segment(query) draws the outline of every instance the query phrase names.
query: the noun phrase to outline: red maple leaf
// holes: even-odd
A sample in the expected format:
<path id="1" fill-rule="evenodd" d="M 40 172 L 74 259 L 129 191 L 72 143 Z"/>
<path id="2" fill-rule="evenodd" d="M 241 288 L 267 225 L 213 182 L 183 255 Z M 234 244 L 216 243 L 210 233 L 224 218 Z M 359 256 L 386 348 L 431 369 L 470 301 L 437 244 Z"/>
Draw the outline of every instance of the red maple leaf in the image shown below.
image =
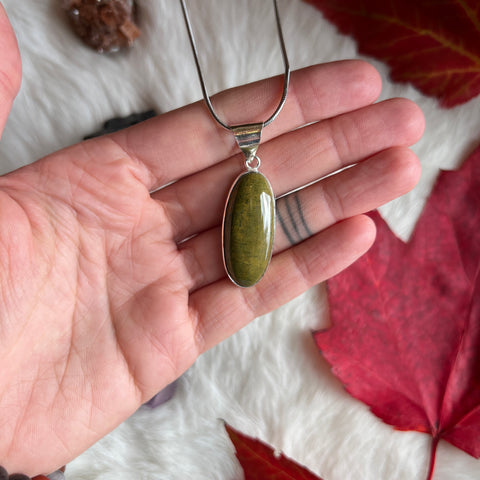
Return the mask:
<path id="1" fill-rule="evenodd" d="M 360 52 L 377 58 L 387 63 L 391 68 L 391 76 L 394 81 L 409 82 L 425 94 L 439 98 L 442 106 L 451 107 L 467 101 L 480 93 L 480 9 L 478 0 L 306 0 L 320 9 L 328 20 L 336 25 L 342 33 L 351 34 L 357 40 Z"/>
<path id="2" fill-rule="evenodd" d="M 332 328 L 314 334 L 316 342 L 335 374 L 343 383 L 350 394 L 367 404 L 375 415 L 400 430 L 415 430 L 431 434 L 433 438 L 429 479 L 432 475 L 437 443 L 442 438 L 475 457 L 480 457 L 480 147 L 458 171 L 441 173 L 410 241 L 405 243 L 396 238 L 377 213 L 373 215 L 378 231 L 377 240 L 371 250 L 350 268 L 328 281 Z"/>
<path id="3" fill-rule="evenodd" d="M 256 439 L 253 439 L 235 430 L 231 426 L 225 425 L 228 434 L 236 449 L 236 455 L 244 471 L 245 476 L 245 480 L 322 480 L 302 466 L 290 459 L 282 455 L 275 455 L 273 449 L 264 443 Z"/>

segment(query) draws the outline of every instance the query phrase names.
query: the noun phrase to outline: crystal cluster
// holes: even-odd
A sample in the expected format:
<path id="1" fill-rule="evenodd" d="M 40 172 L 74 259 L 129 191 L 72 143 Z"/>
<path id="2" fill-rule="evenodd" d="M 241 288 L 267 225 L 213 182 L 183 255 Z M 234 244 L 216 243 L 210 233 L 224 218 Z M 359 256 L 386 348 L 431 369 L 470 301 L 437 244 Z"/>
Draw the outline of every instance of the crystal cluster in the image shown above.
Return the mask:
<path id="1" fill-rule="evenodd" d="M 62 7 L 66 11 L 75 32 L 86 44 L 101 53 L 106 52 L 112 52 L 131 45 L 141 33 L 134 20 L 135 14 L 135 5 L 134 0 L 61 0 Z"/>

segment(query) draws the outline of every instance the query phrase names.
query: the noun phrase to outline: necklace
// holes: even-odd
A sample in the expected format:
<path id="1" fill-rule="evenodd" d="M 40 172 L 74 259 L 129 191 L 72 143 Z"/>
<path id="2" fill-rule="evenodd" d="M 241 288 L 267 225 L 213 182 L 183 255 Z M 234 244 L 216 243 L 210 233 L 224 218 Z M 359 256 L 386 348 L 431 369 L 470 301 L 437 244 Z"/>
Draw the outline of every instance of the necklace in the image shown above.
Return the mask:
<path id="1" fill-rule="evenodd" d="M 257 154 L 263 128 L 275 120 L 285 103 L 289 86 L 290 70 L 278 9 L 277 0 L 273 0 L 278 35 L 285 69 L 282 95 L 279 104 L 271 116 L 263 122 L 239 125 L 228 125 L 221 120 L 214 110 L 207 91 L 190 20 L 184 0 L 180 0 L 202 91 L 205 102 L 213 118 L 224 128 L 232 132 L 240 149 L 244 153 L 246 171 L 240 174 L 234 181 L 227 198 L 222 225 L 222 249 L 224 266 L 228 277 L 239 287 L 249 287 L 255 285 L 263 276 L 270 262 L 273 250 L 275 226 L 275 198 L 269 181 L 259 170 L 261 162 Z"/>

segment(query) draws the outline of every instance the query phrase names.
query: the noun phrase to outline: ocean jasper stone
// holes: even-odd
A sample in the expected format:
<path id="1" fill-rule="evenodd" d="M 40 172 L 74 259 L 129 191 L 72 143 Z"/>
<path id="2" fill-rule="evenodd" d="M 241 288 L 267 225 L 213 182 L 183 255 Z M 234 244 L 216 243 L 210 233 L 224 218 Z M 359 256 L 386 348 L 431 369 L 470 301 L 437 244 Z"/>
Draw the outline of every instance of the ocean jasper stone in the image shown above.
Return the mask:
<path id="1" fill-rule="evenodd" d="M 223 225 L 223 250 L 225 267 L 229 276 L 234 283 L 242 287 L 249 287 L 255 285 L 263 276 L 270 261 L 273 249 L 275 220 L 275 199 L 271 186 L 264 175 L 256 171 L 249 171 L 239 176 L 233 185 L 227 201 Z"/>

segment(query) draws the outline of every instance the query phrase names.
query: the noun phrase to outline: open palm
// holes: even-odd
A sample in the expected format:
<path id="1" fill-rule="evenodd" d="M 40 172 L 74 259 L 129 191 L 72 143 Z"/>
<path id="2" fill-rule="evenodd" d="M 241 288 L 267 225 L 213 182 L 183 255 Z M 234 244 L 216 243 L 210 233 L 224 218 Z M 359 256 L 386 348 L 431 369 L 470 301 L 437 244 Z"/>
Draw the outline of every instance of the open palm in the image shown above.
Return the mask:
<path id="1" fill-rule="evenodd" d="M 374 225 L 362 214 L 410 190 L 420 174 L 416 157 L 406 148 L 421 136 L 424 119 L 416 106 L 400 98 L 373 105 L 381 87 L 376 70 L 364 63 L 351 61 L 313 67 L 293 73 L 288 100 L 278 119 L 264 131 L 264 141 L 259 150 L 263 172 L 270 180 L 276 195 L 279 216 L 273 261 L 262 281 L 246 290 L 234 286 L 225 276 L 221 254 L 220 222 L 226 195 L 233 180 L 242 170 L 242 155 L 237 153 L 233 137 L 216 125 L 200 102 L 117 133 L 78 144 L 0 178 L 0 296 L 0 363 L 0 463 L 9 469 L 34 474 L 49 472 L 72 459 L 134 412 L 138 406 L 185 371 L 199 355 L 255 318 L 277 307 L 349 265 L 369 248 L 374 238 Z M 271 79 L 216 95 L 215 107 L 228 123 L 261 121 L 276 102 L 282 79 Z M 0 30 L 2 48 L 0 96 L 3 124 L 19 84 L 20 69 L 14 36 L 2 11 Z M 305 184 L 311 185 L 295 193 L 284 195 Z M 322 177 L 350 165 L 335 176 Z"/>

